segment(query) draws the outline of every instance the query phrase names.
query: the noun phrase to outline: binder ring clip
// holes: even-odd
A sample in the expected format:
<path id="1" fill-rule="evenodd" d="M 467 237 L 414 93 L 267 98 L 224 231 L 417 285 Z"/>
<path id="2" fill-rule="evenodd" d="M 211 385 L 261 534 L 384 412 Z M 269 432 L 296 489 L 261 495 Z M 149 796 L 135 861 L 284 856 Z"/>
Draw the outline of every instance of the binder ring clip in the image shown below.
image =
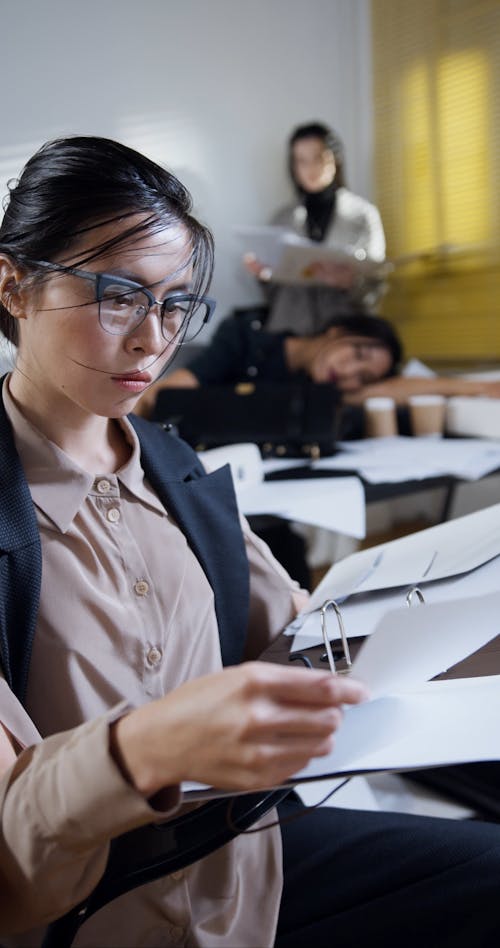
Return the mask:
<path id="1" fill-rule="evenodd" d="M 409 608 L 413 607 L 412 606 L 412 601 L 414 596 L 417 597 L 420 604 L 425 604 L 425 599 L 422 592 L 420 588 L 416 586 L 409 590 L 406 596 L 406 603 Z"/>
<path id="2" fill-rule="evenodd" d="M 322 634 L 330 669 L 332 673 L 347 674 L 350 670 L 352 663 L 351 661 L 349 647 L 341 612 L 335 600 L 329 599 L 324 602 L 320 612 Z M 337 671 L 334 658 L 327 629 L 326 614 L 330 605 L 333 609 L 337 618 L 344 655 L 347 668 Z"/>

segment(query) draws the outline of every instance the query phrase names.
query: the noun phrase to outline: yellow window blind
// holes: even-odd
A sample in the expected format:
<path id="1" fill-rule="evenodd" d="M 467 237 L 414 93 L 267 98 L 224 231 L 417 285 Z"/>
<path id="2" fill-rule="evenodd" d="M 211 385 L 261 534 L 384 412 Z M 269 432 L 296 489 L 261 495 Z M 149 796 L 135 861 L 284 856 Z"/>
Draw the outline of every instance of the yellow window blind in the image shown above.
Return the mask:
<path id="1" fill-rule="evenodd" d="M 500 360 L 500 0 L 404 0 L 372 0 L 376 194 L 386 230 L 389 255 L 396 263 L 381 309 L 399 328 L 408 353 L 440 364 Z"/>

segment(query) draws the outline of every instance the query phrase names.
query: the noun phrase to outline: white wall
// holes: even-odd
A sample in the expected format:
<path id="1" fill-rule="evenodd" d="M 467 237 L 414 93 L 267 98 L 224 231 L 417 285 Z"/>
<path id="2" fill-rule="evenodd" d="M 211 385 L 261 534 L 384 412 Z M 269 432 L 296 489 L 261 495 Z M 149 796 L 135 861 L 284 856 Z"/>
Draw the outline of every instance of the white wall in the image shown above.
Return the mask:
<path id="1" fill-rule="evenodd" d="M 371 197 L 371 97 L 369 19 L 369 0 L 83 0 L 19 0 L 1 5 L 2 43 L 0 70 L 3 91 L 0 160 L 0 193 L 5 194 L 7 179 L 19 172 L 25 160 L 44 141 L 57 135 L 77 133 L 107 135 L 134 146 L 174 171 L 193 192 L 196 211 L 215 232 L 218 259 L 213 290 L 219 301 L 219 318 L 233 307 L 259 299 L 253 280 L 243 272 L 231 228 L 236 224 L 265 222 L 271 211 L 291 194 L 285 170 L 285 140 L 295 124 L 314 119 L 324 120 L 338 130 L 346 145 L 348 184 L 359 193 Z"/>

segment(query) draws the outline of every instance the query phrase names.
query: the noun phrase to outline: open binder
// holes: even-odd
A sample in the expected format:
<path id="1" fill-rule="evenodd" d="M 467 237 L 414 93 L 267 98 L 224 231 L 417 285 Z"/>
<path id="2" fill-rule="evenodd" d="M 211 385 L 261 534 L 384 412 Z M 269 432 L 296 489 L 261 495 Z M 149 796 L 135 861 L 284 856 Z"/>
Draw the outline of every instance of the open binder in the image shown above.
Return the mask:
<path id="1" fill-rule="evenodd" d="M 290 630 L 294 637 L 292 653 L 295 658 L 310 646 L 325 644 L 321 616 L 321 607 L 327 597 L 339 596 L 342 620 L 346 634 L 351 640 L 372 635 L 384 616 L 393 610 L 424 601 L 426 610 L 431 604 L 451 602 L 459 613 L 462 602 L 473 596 L 479 602 L 500 587 L 500 504 L 353 556 L 333 566 L 313 595 L 312 604 L 315 608 L 299 617 Z M 495 690 L 500 683 L 500 679 L 491 679 L 492 691 L 488 679 L 483 677 L 471 680 L 471 691 L 466 691 L 466 679 L 441 683 L 447 689 L 440 692 L 435 688 L 441 682 L 431 682 L 415 702 L 425 711 L 438 695 L 441 701 L 429 739 L 448 721 L 453 724 L 452 733 L 440 761 L 429 757 L 426 764 L 414 754 L 413 767 L 405 768 L 400 758 L 394 770 L 403 771 L 411 780 L 429 787 L 473 808 L 486 819 L 500 820 L 500 766 L 497 743 L 491 726 L 497 712 Z M 475 656 L 467 663 L 474 673 L 483 675 L 490 659 L 493 671 L 498 667 L 494 641 L 488 648 L 488 657 Z M 461 695 L 467 706 L 470 699 L 474 702 L 474 716 L 461 721 L 453 700 L 454 694 Z M 479 646 L 473 639 L 475 630 L 486 620 L 480 611 L 470 617 L 471 640 L 468 649 L 469 655 Z M 463 752 L 452 760 L 452 738 L 463 728 Z M 330 623 L 331 648 L 341 654 L 339 632 Z M 492 612 L 486 621 L 491 621 L 493 635 L 500 633 L 500 615 L 496 626 L 496 613 Z M 401 584 L 385 586 L 385 578 L 397 576 Z M 451 659 L 443 664 L 443 670 L 454 663 Z M 417 580 L 419 593 L 412 591 Z M 353 671 L 362 675 L 362 667 Z"/>
<path id="2" fill-rule="evenodd" d="M 386 612 L 405 606 L 407 592 L 416 585 L 421 589 L 427 603 L 460 599 L 488 594 L 500 588 L 500 503 L 490 507 L 354 554 L 334 564 L 314 591 L 306 607 L 288 626 L 287 633 L 294 636 L 292 653 L 323 643 L 319 612 L 326 599 L 332 599 L 342 605 L 342 615 L 348 639 L 370 635 Z"/>
<path id="3" fill-rule="evenodd" d="M 368 684 L 372 699 L 361 705 L 346 708 L 342 725 L 337 733 L 334 751 L 326 757 L 316 758 L 287 782 L 291 786 L 306 781 L 379 772 L 403 772 L 483 761 L 500 761 L 500 733 L 496 724 L 500 714 L 500 675 L 435 681 L 431 680 L 494 638 L 500 630 L 500 592 L 454 602 L 408 605 L 385 615 L 374 634 L 367 639 L 352 664 L 352 675 Z M 182 786 L 186 799 L 201 799 L 226 795 L 216 788 L 190 784 Z"/>

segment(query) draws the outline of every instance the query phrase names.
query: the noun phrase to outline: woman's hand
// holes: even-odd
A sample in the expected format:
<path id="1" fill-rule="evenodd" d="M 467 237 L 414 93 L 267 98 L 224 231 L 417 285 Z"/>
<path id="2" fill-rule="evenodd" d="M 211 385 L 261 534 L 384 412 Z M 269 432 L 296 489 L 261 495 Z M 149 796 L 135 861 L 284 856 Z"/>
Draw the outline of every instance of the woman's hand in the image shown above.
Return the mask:
<path id="1" fill-rule="evenodd" d="M 270 282 L 272 278 L 272 269 L 261 261 L 252 253 L 246 253 L 243 258 L 243 264 L 248 273 L 255 277 L 263 282 Z"/>
<path id="2" fill-rule="evenodd" d="M 333 735 L 341 723 L 343 705 L 358 703 L 367 696 L 363 686 L 356 681 L 324 672 L 290 668 L 269 663 L 251 662 L 185 683 L 166 697 L 133 711 L 114 726 L 113 747 L 119 763 L 137 789 L 146 796 L 151 796 L 163 787 L 192 780 L 227 789 L 250 791 L 279 784 L 306 765 L 311 758 L 328 754 L 333 749 Z"/>
<path id="3" fill-rule="evenodd" d="M 469 383 L 463 389 L 461 394 L 470 395 L 482 396 L 494 398 L 500 398 L 500 380 L 466 380 L 464 382 Z"/>

